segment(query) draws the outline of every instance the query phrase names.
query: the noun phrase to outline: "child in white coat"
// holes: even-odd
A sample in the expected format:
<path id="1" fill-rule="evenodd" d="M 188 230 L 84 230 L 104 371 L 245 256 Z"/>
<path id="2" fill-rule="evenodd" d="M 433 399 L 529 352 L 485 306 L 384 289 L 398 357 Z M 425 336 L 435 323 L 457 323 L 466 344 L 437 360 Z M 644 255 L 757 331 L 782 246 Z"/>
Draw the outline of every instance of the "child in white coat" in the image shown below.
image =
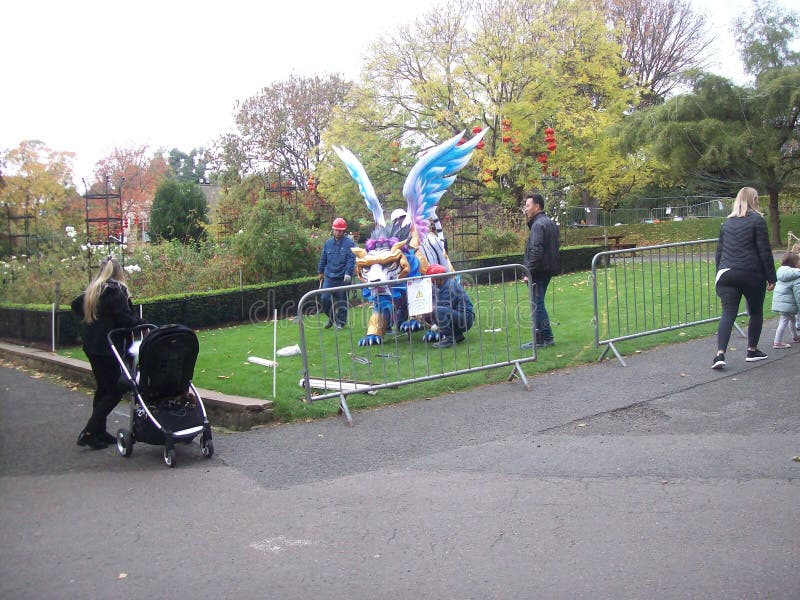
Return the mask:
<path id="1" fill-rule="evenodd" d="M 772 311 L 780 313 L 780 320 L 776 331 L 773 348 L 778 349 L 790 348 L 791 344 L 781 341 L 788 325 L 794 343 L 800 343 L 800 337 L 797 332 L 796 320 L 800 307 L 800 255 L 789 251 L 784 257 L 776 273 L 777 280 L 772 299 Z"/>

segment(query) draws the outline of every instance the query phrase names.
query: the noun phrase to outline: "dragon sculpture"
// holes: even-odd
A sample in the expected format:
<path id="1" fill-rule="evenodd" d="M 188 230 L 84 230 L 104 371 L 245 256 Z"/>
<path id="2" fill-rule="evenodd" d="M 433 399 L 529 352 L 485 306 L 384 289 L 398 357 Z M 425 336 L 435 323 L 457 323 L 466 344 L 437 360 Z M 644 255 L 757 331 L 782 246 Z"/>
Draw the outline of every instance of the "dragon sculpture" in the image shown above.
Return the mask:
<path id="1" fill-rule="evenodd" d="M 407 202 L 406 218 L 400 222 L 387 222 L 380 202 L 362 164 L 350 151 L 343 147 L 333 147 L 356 183 L 375 221 L 375 226 L 364 248 L 352 248 L 356 258 L 356 273 L 362 282 L 376 284 L 367 289 L 373 307 L 366 334 L 358 341 L 359 346 L 380 345 L 388 328 L 394 323 L 400 331 L 409 332 L 421 330 L 424 326 L 415 319 L 405 320 L 405 310 L 395 308 L 405 306 L 405 285 L 395 283 L 399 279 L 425 274 L 429 265 L 428 257 L 442 255 L 437 249 L 425 247 L 436 243 L 436 235 L 429 236 L 429 220 L 434 216 L 440 198 L 455 180 L 457 172 L 468 163 L 475 148 L 484 135 L 485 131 L 463 142 L 463 132 L 438 145 L 423 155 L 408 174 L 403 186 L 403 195 Z M 438 334 L 433 331 L 427 331 L 423 341 L 436 341 Z"/>

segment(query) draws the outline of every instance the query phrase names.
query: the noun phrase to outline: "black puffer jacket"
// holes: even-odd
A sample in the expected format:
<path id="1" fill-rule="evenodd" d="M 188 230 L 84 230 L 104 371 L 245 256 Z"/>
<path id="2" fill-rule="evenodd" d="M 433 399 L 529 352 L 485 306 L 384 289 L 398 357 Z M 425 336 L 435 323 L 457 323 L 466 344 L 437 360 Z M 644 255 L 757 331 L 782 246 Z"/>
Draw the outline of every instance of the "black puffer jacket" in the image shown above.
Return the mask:
<path id="1" fill-rule="evenodd" d="M 753 211 L 748 211 L 744 217 L 730 217 L 722 224 L 716 251 L 716 264 L 717 270 L 728 268 L 758 273 L 769 283 L 776 283 L 776 274 L 768 232 L 767 224 L 761 215 Z"/>
<path id="2" fill-rule="evenodd" d="M 86 326 L 86 331 L 83 342 L 83 349 L 86 354 L 111 356 L 112 352 L 108 344 L 107 335 L 111 330 L 119 328 L 130 328 L 145 322 L 134 316 L 132 303 L 125 287 L 113 279 L 109 279 L 104 286 L 98 302 L 97 320 Z M 72 301 L 71 309 L 83 318 L 84 314 L 83 307 L 84 294 L 83 293 Z"/>
<path id="3" fill-rule="evenodd" d="M 560 274 L 559 227 L 545 213 L 540 212 L 529 221 L 530 233 L 526 245 L 523 264 L 528 268 L 533 276 L 540 275 L 554 276 Z"/>

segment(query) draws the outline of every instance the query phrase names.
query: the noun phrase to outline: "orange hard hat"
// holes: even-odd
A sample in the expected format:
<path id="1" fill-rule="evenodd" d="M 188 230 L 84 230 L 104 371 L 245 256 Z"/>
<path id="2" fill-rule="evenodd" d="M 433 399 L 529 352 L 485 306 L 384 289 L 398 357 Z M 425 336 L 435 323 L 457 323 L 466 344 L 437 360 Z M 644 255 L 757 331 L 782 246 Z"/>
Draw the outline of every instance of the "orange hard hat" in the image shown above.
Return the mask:
<path id="1" fill-rule="evenodd" d="M 439 264 L 431 264 L 427 270 L 427 275 L 432 275 L 446 273 L 447 271 L 445 267 Z"/>
<path id="2" fill-rule="evenodd" d="M 338 217 L 333 220 L 332 225 L 333 230 L 341 231 L 345 231 L 347 228 L 347 223 L 342 217 Z"/>

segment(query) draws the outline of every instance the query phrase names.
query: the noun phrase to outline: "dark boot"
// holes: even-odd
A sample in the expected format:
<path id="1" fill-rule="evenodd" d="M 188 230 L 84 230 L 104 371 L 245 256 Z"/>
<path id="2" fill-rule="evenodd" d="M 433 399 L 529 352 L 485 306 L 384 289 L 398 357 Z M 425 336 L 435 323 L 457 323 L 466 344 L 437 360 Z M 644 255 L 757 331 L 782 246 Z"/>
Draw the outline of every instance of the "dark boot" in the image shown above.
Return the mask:
<path id="1" fill-rule="evenodd" d="M 107 448 L 108 444 L 101 439 L 100 439 L 98 435 L 85 429 L 80 434 L 77 440 L 77 445 L 90 448 L 96 450 Z"/>

